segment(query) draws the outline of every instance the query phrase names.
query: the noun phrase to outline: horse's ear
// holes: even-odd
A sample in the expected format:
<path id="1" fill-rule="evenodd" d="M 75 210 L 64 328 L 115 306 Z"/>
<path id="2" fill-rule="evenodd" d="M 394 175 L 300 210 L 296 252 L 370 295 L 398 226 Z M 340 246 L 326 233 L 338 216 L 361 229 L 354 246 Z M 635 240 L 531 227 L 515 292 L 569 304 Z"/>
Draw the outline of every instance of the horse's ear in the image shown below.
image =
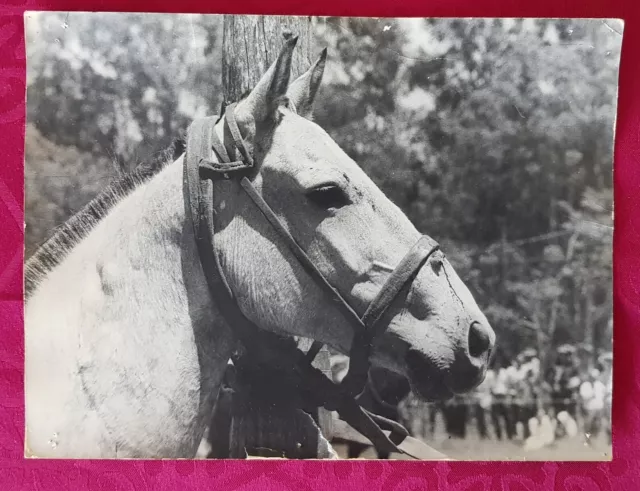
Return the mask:
<path id="1" fill-rule="evenodd" d="M 287 88 L 289 84 L 291 66 L 293 51 L 298 39 L 297 35 L 288 39 L 285 43 L 276 60 L 267 71 L 247 97 L 238 108 L 240 114 L 238 115 L 239 119 L 245 119 L 241 116 L 251 116 L 254 121 L 263 121 L 270 117 L 276 111 L 286 95 Z"/>
<path id="2" fill-rule="evenodd" d="M 287 92 L 288 97 L 295 107 L 298 114 L 308 119 L 312 119 L 313 106 L 317 92 L 320 86 L 325 68 L 327 53 L 327 49 L 324 47 L 318 60 L 307 71 L 292 83 Z"/>

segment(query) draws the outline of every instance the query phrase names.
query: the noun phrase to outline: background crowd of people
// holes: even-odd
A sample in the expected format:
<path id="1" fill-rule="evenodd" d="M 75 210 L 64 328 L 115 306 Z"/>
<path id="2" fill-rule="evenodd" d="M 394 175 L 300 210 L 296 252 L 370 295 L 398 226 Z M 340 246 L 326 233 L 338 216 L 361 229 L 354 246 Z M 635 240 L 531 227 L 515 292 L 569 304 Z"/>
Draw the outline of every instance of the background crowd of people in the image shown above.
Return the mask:
<path id="1" fill-rule="evenodd" d="M 552 444 L 558 439 L 573 438 L 582 432 L 587 441 L 595 440 L 603 434 L 611 444 L 611 432 L 612 362 L 611 353 L 602 353 L 594 364 L 580 360 L 577 349 L 569 344 L 558 347 L 555 363 L 546 370 L 542 367 L 536 349 L 525 349 L 509 364 L 497 357 L 482 384 L 474 391 L 468 394 L 456 396 L 448 401 L 426 405 L 420 403 L 410 396 L 404 401 L 401 412 L 414 435 L 430 440 L 434 438 L 438 416 L 444 421 L 445 431 L 449 438 L 466 439 L 474 430 L 480 440 L 490 439 L 519 441 L 523 443 L 526 449 L 539 449 Z"/>

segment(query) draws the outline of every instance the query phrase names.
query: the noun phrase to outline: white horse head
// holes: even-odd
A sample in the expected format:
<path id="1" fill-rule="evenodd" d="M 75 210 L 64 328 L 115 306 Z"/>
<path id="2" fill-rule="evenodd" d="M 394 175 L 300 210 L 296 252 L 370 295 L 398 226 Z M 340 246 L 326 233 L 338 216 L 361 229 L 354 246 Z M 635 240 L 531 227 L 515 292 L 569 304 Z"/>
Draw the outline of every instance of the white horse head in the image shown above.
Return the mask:
<path id="1" fill-rule="evenodd" d="M 326 278 L 358 313 L 362 314 L 393 269 L 421 235 L 400 209 L 393 204 L 346 153 L 310 117 L 325 65 L 325 52 L 309 70 L 289 86 L 289 73 L 295 38 L 284 47 L 279 57 L 248 96 L 236 107 L 236 118 L 248 148 L 253 152 L 256 168 L 252 182 Z M 428 400 L 470 390 L 482 380 L 496 338 L 486 319 L 442 252 L 436 252 L 429 259 L 407 290 L 402 293 L 387 313 L 389 328 L 375 343 L 373 362 L 407 376 L 417 393 Z M 272 228 L 235 182 L 223 181 L 215 185 L 216 230 L 223 268 L 229 277 L 244 314 L 258 325 L 275 332 L 314 338 L 348 354 L 354 331 L 330 299 L 301 267 Z M 222 121 L 216 126 L 220 138 L 230 140 Z M 390 174 L 396 163 L 388 162 Z"/>

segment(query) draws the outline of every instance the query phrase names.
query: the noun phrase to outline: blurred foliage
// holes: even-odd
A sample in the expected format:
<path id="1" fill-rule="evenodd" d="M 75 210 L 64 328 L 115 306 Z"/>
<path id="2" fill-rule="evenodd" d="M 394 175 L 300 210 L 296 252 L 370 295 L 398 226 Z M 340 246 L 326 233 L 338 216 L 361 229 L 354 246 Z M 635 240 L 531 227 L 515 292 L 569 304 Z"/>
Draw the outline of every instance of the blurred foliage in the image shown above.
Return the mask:
<path id="1" fill-rule="evenodd" d="M 32 124 L 28 124 L 26 129 L 25 148 L 25 191 L 26 225 L 25 235 L 26 257 L 30 256 L 36 250 L 38 245 L 53 233 L 55 227 L 61 225 L 71 216 L 77 212 L 93 197 L 102 191 L 117 174 L 117 170 L 109 159 L 86 152 L 81 152 L 76 147 L 56 145 L 44 138 Z"/>
<path id="2" fill-rule="evenodd" d="M 110 14 L 89 15 L 80 13 L 58 14 L 35 14 L 37 20 L 27 24 L 27 54 L 29 61 L 27 96 L 27 117 L 43 135 L 58 144 L 68 145 L 116 160 L 124 170 L 128 170 L 150 154 L 165 149 L 194 116 L 207 113 L 222 102 L 219 91 L 221 72 L 221 17 L 197 15 Z"/>
<path id="3" fill-rule="evenodd" d="M 314 18 L 318 47 L 329 46 L 330 59 L 315 118 L 407 214 L 420 230 L 437 238 L 496 329 L 503 353 L 509 358 L 526 346 L 536 346 L 545 353 L 550 345 L 562 342 L 587 343 L 604 350 L 611 347 L 612 209 L 612 153 L 621 29 L 614 21 L 575 20 L 403 19 Z M 217 112 L 220 101 L 221 16 L 125 14 L 47 14 L 27 23 L 29 71 L 28 84 L 28 120 L 43 137 L 27 138 L 27 250 L 33 250 L 63 218 L 94 196 L 106 174 L 115 173 L 105 156 L 122 171 L 163 148 L 197 115 Z M 67 179 L 46 179 L 56 174 L 71 176 Z M 57 156 L 51 144 L 62 145 Z"/>

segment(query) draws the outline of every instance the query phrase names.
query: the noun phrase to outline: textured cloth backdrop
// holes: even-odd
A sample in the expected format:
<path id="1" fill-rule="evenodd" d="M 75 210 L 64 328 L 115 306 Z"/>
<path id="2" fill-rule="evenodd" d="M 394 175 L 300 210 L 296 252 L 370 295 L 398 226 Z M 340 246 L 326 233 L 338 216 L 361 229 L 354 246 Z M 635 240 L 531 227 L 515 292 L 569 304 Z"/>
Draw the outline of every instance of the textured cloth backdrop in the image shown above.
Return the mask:
<path id="1" fill-rule="evenodd" d="M 564 489 L 583 490 L 640 490 L 640 334 L 640 117 L 640 3 L 629 0 L 595 0 L 516 2 L 509 0 L 406 0 L 402 2 L 359 0 L 327 0 L 317 4 L 288 0 L 230 2 L 187 0 L 180 2 L 141 0 L 103 0 L 99 2 L 4 0 L 0 6 L 0 435 L 0 489 L 4 490 L 175 490 L 210 489 L 216 491 L 250 489 L 275 490 L 373 490 L 454 489 L 459 491 Z M 622 54 L 615 154 L 615 235 L 614 239 L 615 385 L 613 422 L 614 460 L 610 463 L 422 463 L 418 462 L 218 461 L 41 461 L 23 459 L 24 408 L 23 389 L 22 253 L 23 243 L 23 166 L 25 70 L 23 19 L 24 10 L 97 10 L 117 11 L 194 12 L 323 15 L 458 17 L 618 17 L 626 20 Z"/>

